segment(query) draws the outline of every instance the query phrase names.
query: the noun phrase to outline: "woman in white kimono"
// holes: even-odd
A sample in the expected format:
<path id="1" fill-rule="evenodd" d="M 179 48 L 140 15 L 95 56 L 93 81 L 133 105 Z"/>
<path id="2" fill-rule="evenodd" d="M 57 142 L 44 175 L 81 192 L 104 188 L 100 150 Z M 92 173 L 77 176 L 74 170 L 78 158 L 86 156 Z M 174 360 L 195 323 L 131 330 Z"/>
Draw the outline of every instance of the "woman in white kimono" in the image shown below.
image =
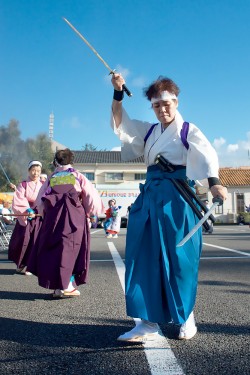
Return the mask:
<path id="1" fill-rule="evenodd" d="M 121 74 L 113 74 L 112 81 L 114 92 L 112 107 L 112 126 L 122 143 L 122 160 L 130 160 L 143 155 L 147 167 L 147 176 L 145 184 L 140 186 L 141 193 L 131 208 L 126 241 L 126 258 L 125 289 L 127 314 L 135 318 L 141 318 L 140 322 L 130 331 L 120 336 L 117 340 L 143 342 L 148 336 L 157 334 L 159 329 L 158 323 L 164 323 L 173 322 L 180 325 L 179 339 L 191 339 L 197 331 L 193 313 L 197 289 L 199 261 L 202 247 L 201 230 L 197 232 L 180 248 L 175 247 L 199 220 L 193 210 L 176 188 L 173 179 L 195 180 L 207 178 L 212 196 L 226 199 L 227 191 L 221 184 L 218 177 L 219 167 L 216 152 L 203 134 L 192 122 L 185 128 L 186 134 L 182 135 L 184 122 L 181 114 L 177 111 L 179 88 L 171 79 L 160 77 L 145 90 L 145 95 L 151 104 L 159 123 L 155 124 L 130 119 L 122 106 L 123 93 L 122 86 L 125 82 Z M 155 159 L 159 154 L 169 161 L 174 169 L 171 173 L 161 170 L 155 163 Z"/>

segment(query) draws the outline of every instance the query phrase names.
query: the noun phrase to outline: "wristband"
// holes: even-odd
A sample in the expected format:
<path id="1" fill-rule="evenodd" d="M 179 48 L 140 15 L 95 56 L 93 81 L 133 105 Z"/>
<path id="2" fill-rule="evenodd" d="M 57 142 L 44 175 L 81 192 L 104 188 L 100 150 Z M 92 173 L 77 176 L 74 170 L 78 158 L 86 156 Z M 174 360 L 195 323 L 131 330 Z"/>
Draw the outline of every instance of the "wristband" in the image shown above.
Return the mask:
<path id="1" fill-rule="evenodd" d="M 123 89 L 122 91 L 120 91 L 114 89 L 113 99 L 117 101 L 122 101 L 124 97 L 124 93 Z"/>
<path id="2" fill-rule="evenodd" d="M 215 185 L 221 185 L 220 179 L 216 177 L 210 177 L 208 178 L 208 182 L 209 188 L 210 188 Z"/>

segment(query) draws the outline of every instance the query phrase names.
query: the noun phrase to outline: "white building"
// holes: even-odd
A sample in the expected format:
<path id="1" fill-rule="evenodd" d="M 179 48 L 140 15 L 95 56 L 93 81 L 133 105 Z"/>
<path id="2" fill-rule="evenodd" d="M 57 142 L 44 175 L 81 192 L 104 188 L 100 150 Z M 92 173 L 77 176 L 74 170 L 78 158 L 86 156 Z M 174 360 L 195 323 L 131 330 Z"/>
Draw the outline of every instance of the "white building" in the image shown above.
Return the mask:
<path id="1" fill-rule="evenodd" d="M 127 212 L 127 208 L 136 198 L 139 194 L 139 184 L 145 181 L 146 173 L 146 168 L 142 157 L 126 163 L 121 161 L 121 151 L 73 151 L 75 156 L 74 167 L 84 174 L 95 186 L 103 200 L 105 207 L 108 207 L 108 200 L 115 198 L 118 205 L 122 206 L 121 211 L 121 216 L 126 216 Z"/>
<path id="2" fill-rule="evenodd" d="M 121 151 L 74 151 L 75 156 L 74 167 L 84 173 L 89 180 L 94 184 L 103 200 L 105 206 L 108 207 L 108 200 L 114 198 L 116 199 L 118 205 L 122 206 L 121 213 L 123 217 L 127 214 L 127 207 L 135 200 L 139 193 L 139 184 L 144 183 L 146 174 L 146 168 L 143 157 L 138 158 L 132 161 L 126 162 L 121 161 Z M 223 223 L 236 223 L 239 212 L 245 211 L 245 206 L 250 205 L 250 167 L 242 167 L 240 168 L 221 168 L 219 173 L 222 184 L 228 188 L 228 199 L 224 202 L 223 206 L 217 207 L 214 215 L 217 221 Z M 212 196 L 207 186 L 207 180 L 202 181 L 204 186 L 198 188 L 198 192 L 203 200 L 208 199 L 210 206 L 212 203 Z"/>

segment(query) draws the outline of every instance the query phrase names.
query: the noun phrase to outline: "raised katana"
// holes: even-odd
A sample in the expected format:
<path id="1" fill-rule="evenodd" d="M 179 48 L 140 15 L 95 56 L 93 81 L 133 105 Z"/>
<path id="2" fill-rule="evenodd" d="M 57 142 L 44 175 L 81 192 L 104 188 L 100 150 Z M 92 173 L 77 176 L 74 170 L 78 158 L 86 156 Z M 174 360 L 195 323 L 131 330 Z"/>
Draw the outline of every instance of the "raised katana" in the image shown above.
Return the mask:
<path id="1" fill-rule="evenodd" d="M 115 72 L 115 70 L 110 67 L 107 63 L 99 54 L 95 49 L 80 32 L 65 18 L 63 16 L 63 19 L 71 28 L 87 45 L 97 57 L 105 66 L 109 71 L 110 73 L 108 74 L 114 74 Z M 127 85 L 123 85 L 122 87 L 124 92 L 130 97 L 132 96 L 132 94 L 126 86 Z"/>
<path id="2" fill-rule="evenodd" d="M 0 162 L 0 166 L 3 172 L 5 177 L 6 177 L 8 183 L 11 184 L 11 182 L 3 167 L 1 163 Z"/>
<path id="3" fill-rule="evenodd" d="M 178 244 L 177 247 L 180 247 L 184 245 L 197 231 L 203 224 L 211 214 L 217 206 L 219 206 L 223 204 L 223 200 L 219 197 L 215 197 L 217 198 L 213 198 L 213 204 L 209 210 L 205 213 L 203 217 L 194 227 Z"/>

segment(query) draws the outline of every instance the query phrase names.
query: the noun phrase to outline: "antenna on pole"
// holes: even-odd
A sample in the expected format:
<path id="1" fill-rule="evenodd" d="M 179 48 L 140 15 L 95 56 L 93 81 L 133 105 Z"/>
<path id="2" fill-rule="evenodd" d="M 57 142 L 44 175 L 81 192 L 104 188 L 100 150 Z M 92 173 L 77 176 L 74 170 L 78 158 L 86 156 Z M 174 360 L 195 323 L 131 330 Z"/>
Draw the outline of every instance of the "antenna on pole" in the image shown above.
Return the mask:
<path id="1" fill-rule="evenodd" d="M 49 117 L 49 138 L 51 142 L 53 141 L 54 127 L 54 115 L 52 111 Z"/>

